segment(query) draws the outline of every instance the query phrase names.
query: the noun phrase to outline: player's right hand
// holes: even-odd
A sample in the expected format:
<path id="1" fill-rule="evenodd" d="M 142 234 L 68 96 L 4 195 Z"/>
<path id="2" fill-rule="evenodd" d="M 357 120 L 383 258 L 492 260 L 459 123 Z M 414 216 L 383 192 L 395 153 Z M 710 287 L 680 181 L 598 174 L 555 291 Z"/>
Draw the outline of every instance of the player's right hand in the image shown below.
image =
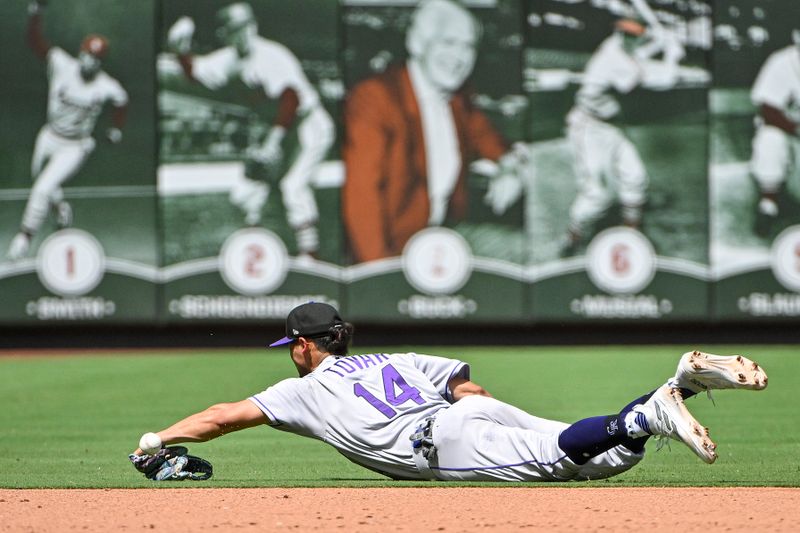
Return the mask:
<path id="1" fill-rule="evenodd" d="M 111 127 L 106 130 L 106 138 L 110 143 L 114 144 L 118 144 L 122 139 L 123 134 L 120 129 L 115 127 Z"/>
<path id="2" fill-rule="evenodd" d="M 180 54 L 188 54 L 191 50 L 191 43 L 195 29 L 195 25 L 193 19 L 187 16 L 182 16 L 169 29 L 167 37 L 168 45 L 173 49 Z"/>
<path id="3" fill-rule="evenodd" d="M 28 15 L 32 16 L 40 13 L 46 5 L 46 0 L 31 0 L 28 5 Z"/>

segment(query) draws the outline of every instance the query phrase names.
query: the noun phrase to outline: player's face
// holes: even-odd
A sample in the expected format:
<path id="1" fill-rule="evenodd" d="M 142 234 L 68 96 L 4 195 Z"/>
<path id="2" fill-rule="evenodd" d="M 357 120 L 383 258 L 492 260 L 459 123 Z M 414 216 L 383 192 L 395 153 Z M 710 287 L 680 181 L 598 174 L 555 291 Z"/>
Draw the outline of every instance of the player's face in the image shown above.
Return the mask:
<path id="1" fill-rule="evenodd" d="M 239 28 L 229 32 L 224 32 L 220 33 L 222 42 L 229 46 L 233 46 L 242 57 L 246 56 L 250 53 L 252 40 L 257 34 L 257 26 L 254 24 L 247 24 Z"/>
<path id="2" fill-rule="evenodd" d="M 431 40 L 426 43 L 425 49 L 419 61 L 423 71 L 431 82 L 442 91 L 451 92 L 460 88 L 471 73 L 475 63 L 477 41 L 476 28 L 471 19 L 465 14 L 451 18 L 445 27 L 441 28 Z"/>
<path id="3" fill-rule="evenodd" d="M 631 54 L 642 44 L 643 44 L 646 38 L 644 35 L 639 36 L 623 33 L 622 42 L 623 49 L 629 54 Z"/>
<path id="4" fill-rule="evenodd" d="M 79 61 L 81 75 L 86 79 L 91 79 L 100 71 L 101 62 L 99 58 L 85 51 L 81 51 L 78 56 L 78 63 Z"/>

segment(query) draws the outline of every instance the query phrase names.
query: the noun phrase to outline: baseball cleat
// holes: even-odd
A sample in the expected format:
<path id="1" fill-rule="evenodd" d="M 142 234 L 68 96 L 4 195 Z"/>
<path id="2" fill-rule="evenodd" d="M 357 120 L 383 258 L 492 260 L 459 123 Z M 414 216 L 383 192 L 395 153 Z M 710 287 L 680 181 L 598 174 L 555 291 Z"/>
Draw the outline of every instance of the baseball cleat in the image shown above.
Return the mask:
<path id="1" fill-rule="evenodd" d="M 679 362 L 675 376 L 670 382 L 673 386 L 688 389 L 696 393 L 718 389 L 738 389 L 761 390 L 767 387 L 768 379 L 766 373 L 757 363 L 740 355 L 723 356 L 706 353 L 695 350 L 684 354 Z"/>
<path id="2" fill-rule="evenodd" d="M 30 238 L 25 232 L 20 232 L 15 235 L 10 244 L 7 254 L 7 258 L 12 261 L 16 261 L 23 258 L 27 253 L 30 247 Z"/>
<path id="3" fill-rule="evenodd" d="M 56 223 L 59 228 L 63 229 L 71 226 L 73 219 L 73 212 L 69 203 L 63 200 L 53 205 L 53 209 L 56 217 Z"/>
<path id="4" fill-rule="evenodd" d="M 716 444 L 710 439 L 708 430 L 696 420 L 686 407 L 679 389 L 671 387 L 665 384 L 658 389 L 645 404 L 634 406 L 633 411 L 644 415 L 647 426 L 645 430 L 657 437 L 673 439 L 683 442 L 699 457 L 706 463 L 711 464 L 717 459 Z M 666 441 L 662 441 L 659 445 L 659 450 Z"/>

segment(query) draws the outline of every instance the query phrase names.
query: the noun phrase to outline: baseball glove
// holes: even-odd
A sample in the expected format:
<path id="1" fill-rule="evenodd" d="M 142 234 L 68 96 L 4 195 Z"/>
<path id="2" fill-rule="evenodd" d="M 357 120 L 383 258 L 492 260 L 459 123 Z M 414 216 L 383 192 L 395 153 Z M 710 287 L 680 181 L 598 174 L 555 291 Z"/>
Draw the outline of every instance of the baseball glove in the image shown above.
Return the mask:
<path id="1" fill-rule="evenodd" d="M 149 479 L 154 481 L 175 480 L 206 480 L 213 476 L 213 468 L 210 462 L 196 456 L 188 455 L 188 449 L 182 446 L 162 447 L 157 453 L 152 455 L 142 454 L 143 455 L 130 454 L 129 459 L 135 468 Z"/>

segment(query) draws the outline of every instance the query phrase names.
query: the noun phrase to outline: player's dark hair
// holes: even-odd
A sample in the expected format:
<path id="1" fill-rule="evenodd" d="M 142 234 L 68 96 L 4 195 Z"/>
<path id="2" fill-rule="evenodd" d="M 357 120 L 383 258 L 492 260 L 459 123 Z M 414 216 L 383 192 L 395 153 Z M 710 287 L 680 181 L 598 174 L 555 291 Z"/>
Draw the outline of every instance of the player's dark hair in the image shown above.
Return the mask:
<path id="1" fill-rule="evenodd" d="M 338 356 L 344 356 L 348 355 L 349 346 L 353 337 L 354 329 L 353 323 L 345 322 L 331 327 L 328 331 L 327 335 L 320 337 L 316 337 L 312 339 L 320 350 Z"/>

